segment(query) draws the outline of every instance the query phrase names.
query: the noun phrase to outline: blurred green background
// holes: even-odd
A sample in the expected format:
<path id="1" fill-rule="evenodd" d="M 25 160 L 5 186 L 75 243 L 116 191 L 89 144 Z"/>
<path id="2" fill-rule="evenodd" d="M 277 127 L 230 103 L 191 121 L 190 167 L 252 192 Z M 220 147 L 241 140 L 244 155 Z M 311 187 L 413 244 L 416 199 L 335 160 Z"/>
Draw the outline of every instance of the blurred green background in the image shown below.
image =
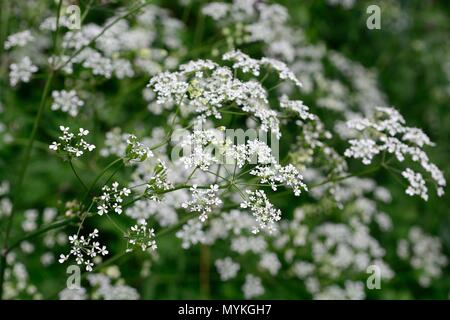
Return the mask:
<path id="1" fill-rule="evenodd" d="M 294 1 L 285 0 L 277 2 L 289 8 L 292 24 L 301 27 L 311 42 L 323 42 L 329 47 L 360 63 L 378 74 L 380 88 L 386 93 L 389 103 L 398 108 L 409 124 L 423 129 L 438 146 L 429 150 L 430 156 L 449 178 L 450 160 L 450 1 L 416 0 L 394 1 L 359 1 L 350 9 L 329 5 L 324 1 L 310 0 Z M 198 247 L 186 253 L 180 246 L 177 239 L 168 236 L 159 242 L 160 259 L 152 264 L 150 277 L 142 277 L 140 273 L 142 261 L 140 254 L 119 260 L 121 272 L 128 284 L 137 288 L 144 299 L 161 299 L 232 298 L 241 297 L 239 280 L 222 284 L 212 264 L 200 268 L 200 250 L 206 250 L 212 262 L 216 253 Z M 395 239 L 405 237 L 411 225 L 420 225 L 427 232 L 442 239 L 445 256 L 450 257 L 450 192 L 440 199 L 433 195 L 428 202 L 405 196 L 403 187 L 386 175 L 376 175 L 375 178 L 392 192 L 394 201 L 385 208 L 394 221 L 394 229 L 388 237 L 379 239 L 384 247 L 389 248 L 387 257 L 395 255 Z M 27 180 L 22 201 L 23 208 L 42 206 L 61 206 L 54 202 L 55 189 L 66 197 L 75 196 L 69 186 L 78 184 L 69 169 L 56 158 L 34 157 L 29 174 L 35 178 Z M 445 299 L 449 296 L 450 280 L 450 266 L 446 267 L 443 278 L 428 289 L 421 288 L 414 280 L 412 271 L 400 263 L 394 268 L 398 276 L 372 297 L 393 298 Z M 32 121 L 40 90 L 29 91 L 25 88 L 15 92 L 8 91 L 7 62 L 2 59 L 0 67 L 0 99 L 7 110 L 5 122 L 14 123 L 20 128 Z M 36 1 L 33 11 L 24 2 L 2 0 L 1 5 L 1 17 L 0 44 L 11 33 L 37 25 L 41 16 L 36 10 L 45 11 L 56 7 L 52 1 Z M 59 289 L 54 283 L 65 283 L 64 269 L 57 265 L 43 269 L 37 257 L 30 256 L 27 263 L 31 277 L 40 287 L 45 296 L 54 298 Z M 303 298 L 298 285 L 294 282 L 280 278 L 274 283 L 265 283 L 266 293 L 260 298 L 277 299 L 281 298 L 292 299 Z M 1 146 L 0 151 L 0 180 L 13 180 L 20 153 L 20 146 Z M 204 1 L 196 1 L 186 18 L 186 10 L 176 1 L 157 1 L 161 6 L 169 8 L 175 16 L 186 21 L 193 34 L 199 19 L 198 9 Z M 87 17 L 87 21 L 100 22 L 111 10 L 128 1 L 99 1 Z M 366 7 L 374 3 L 381 7 L 382 30 L 367 30 L 366 25 Z M 114 234 L 112 227 L 100 219 L 93 219 L 92 223 L 110 234 L 111 251 L 123 250 L 123 243 Z M 120 86 L 126 92 L 115 101 L 117 109 L 126 108 L 141 91 L 127 88 L 126 82 Z M 40 139 L 47 142 L 54 125 L 44 121 Z M 201 288 L 199 279 L 204 268 L 209 269 L 209 288 Z M 200 43 L 207 43 L 213 28 L 207 25 Z M 187 39 L 188 51 L 201 45 Z M 104 119 L 104 126 L 114 125 L 114 120 Z M 16 20 L 15 11 L 21 11 L 21 18 Z M 43 79 L 33 83 L 42 88 Z M 25 138 L 28 133 L 24 129 L 22 133 Z M 66 182 L 61 186 L 61 179 Z"/>

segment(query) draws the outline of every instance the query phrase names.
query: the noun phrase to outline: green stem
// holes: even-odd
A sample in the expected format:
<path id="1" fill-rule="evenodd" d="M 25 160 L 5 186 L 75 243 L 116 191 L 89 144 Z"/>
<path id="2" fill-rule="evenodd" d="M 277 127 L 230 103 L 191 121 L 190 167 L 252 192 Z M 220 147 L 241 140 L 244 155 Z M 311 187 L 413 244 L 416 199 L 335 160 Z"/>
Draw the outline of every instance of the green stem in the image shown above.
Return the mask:
<path id="1" fill-rule="evenodd" d="M 316 184 L 308 187 L 310 190 L 315 188 L 329 183 L 333 183 L 348 179 L 354 177 L 363 176 L 374 172 L 379 170 L 381 166 L 377 166 L 364 171 L 354 174 L 350 174 L 343 176 L 326 180 Z"/>
<path id="2" fill-rule="evenodd" d="M 122 227 L 120 226 L 119 225 L 119 224 L 115 222 L 113 218 L 107 213 L 106 214 L 107 217 L 111 222 L 120 232 L 124 234 L 126 233 Z"/>
<path id="3" fill-rule="evenodd" d="M 80 183 L 87 192 L 88 189 L 87 187 L 80 177 L 76 171 L 73 165 L 72 160 L 69 160 L 69 163 L 72 170 L 74 174 Z"/>
<path id="4" fill-rule="evenodd" d="M 77 216 L 62 220 L 46 225 L 46 226 L 34 231 L 15 241 L 10 245 L 7 251 L 7 253 L 17 247 L 24 241 L 34 238 L 47 232 L 56 229 L 64 227 L 78 219 L 78 216 Z"/>
<path id="5" fill-rule="evenodd" d="M 21 197 L 21 192 L 20 192 L 29 162 L 36 135 L 46 103 L 51 84 L 53 77 L 53 71 L 51 71 L 47 79 L 41 99 L 39 107 L 28 142 L 25 152 L 24 159 L 18 175 L 18 179 L 13 196 L 13 207 L 9 216 L 7 222 L 4 240 L 2 248 L 0 263 L 0 299 L 2 299 L 3 292 L 4 276 L 6 265 L 6 257 L 8 250 L 8 243 L 14 219 L 15 214 L 17 210 L 17 200 L 20 195 Z"/>
<path id="6" fill-rule="evenodd" d="M 122 159 L 124 158 L 119 158 L 113 161 L 99 173 L 91 184 L 89 188 L 86 192 L 83 198 L 83 204 L 87 199 L 89 195 L 90 195 L 94 188 L 97 183 L 102 176 L 111 168 L 119 162 L 124 160 Z"/>

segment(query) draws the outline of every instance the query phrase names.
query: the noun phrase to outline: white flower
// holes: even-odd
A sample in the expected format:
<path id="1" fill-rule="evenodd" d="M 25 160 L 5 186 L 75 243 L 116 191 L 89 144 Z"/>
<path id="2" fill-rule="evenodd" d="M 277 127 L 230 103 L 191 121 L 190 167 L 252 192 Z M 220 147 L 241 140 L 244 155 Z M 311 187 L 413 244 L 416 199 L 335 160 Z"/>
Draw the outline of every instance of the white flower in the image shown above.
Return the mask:
<path id="1" fill-rule="evenodd" d="M 53 143 L 50 145 L 49 144 L 49 149 L 54 150 L 52 151 L 57 151 L 59 146 L 61 145 L 55 142 L 51 142 Z"/>
<path id="2" fill-rule="evenodd" d="M 219 189 L 219 185 L 211 185 L 209 189 L 198 189 L 198 185 L 194 185 L 189 189 L 192 193 L 192 199 L 183 203 L 182 207 L 192 212 L 196 212 L 200 213 L 199 218 L 201 222 L 205 222 L 208 218 L 208 214 L 216 207 L 222 204 L 222 201 L 217 196 Z"/>
<path id="3" fill-rule="evenodd" d="M 209 60 L 196 60 L 180 66 L 179 71 L 161 73 L 151 79 L 148 86 L 152 88 L 157 96 L 157 103 L 162 104 L 178 104 L 196 112 L 200 121 L 206 121 L 206 117 L 222 118 L 221 110 L 227 106 L 235 104 L 244 111 L 257 118 L 261 123 L 261 129 L 266 132 L 271 131 L 278 139 L 281 135 L 276 111 L 270 109 L 267 90 L 256 80 L 243 81 L 233 76 L 232 70 L 227 67 L 222 67 Z M 280 77 L 290 77 L 289 69 L 283 70 Z M 257 60 L 248 60 L 253 63 L 252 67 L 256 68 L 255 64 Z M 257 62 L 266 64 L 269 62 L 261 60 Z M 234 54 L 229 54 L 224 57 L 231 58 Z"/>
<path id="4" fill-rule="evenodd" d="M 309 108 L 303 104 L 303 101 L 299 100 L 289 100 L 287 96 L 288 95 L 283 95 L 280 99 L 280 107 L 283 108 L 290 110 L 297 113 L 302 120 L 315 120 L 317 117 L 309 112 Z"/>
<path id="5" fill-rule="evenodd" d="M 395 109 L 383 107 L 378 107 L 375 114 L 371 118 L 353 119 L 347 122 L 347 126 L 351 129 L 356 131 L 355 134 L 363 136 L 358 139 L 352 139 L 348 142 L 352 145 L 344 153 L 346 157 L 360 158 L 364 164 L 370 164 L 374 156 L 380 153 L 391 154 L 395 156 L 399 162 L 403 162 L 407 157 L 419 164 L 425 172 L 429 174 L 437 186 L 437 192 L 438 196 L 443 195 L 446 182 L 444 175 L 435 164 L 431 163 L 428 156 L 421 148 L 425 146 L 434 146 L 428 136 L 419 129 L 405 126 L 405 120 Z M 427 199 L 427 188 L 422 173 L 413 174 L 407 169 L 403 171 L 402 175 L 410 181 L 410 186 L 406 192 L 411 195 L 420 194 L 423 199 Z"/>
<path id="6" fill-rule="evenodd" d="M 158 248 L 155 239 L 155 233 L 153 228 L 147 228 L 147 224 L 144 220 L 142 223 L 132 226 L 125 237 L 128 239 L 127 248 L 127 252 L 133 251 L 133 248 L 136 247 L 140 248 L 143 251 L 149 250 L 154 251 Z"/>
<path id="7" fill-rule="evenodd" d="M 82 137 L 88 135 L 89 131 L 82 128 L 79 129 L 79 133 L 77 135 L 69 132 L 69 127 L 60 126 L 59 128 L 63 135 L 57 138 L 61 141 L 59 143 L 53 142 L 49 145 L 49 149 L 57 152 L 65 157 L 69 158 L 75 157 L 79 157 L 84 154 L 85 150 L 91 151 L 95 149 L 95 146 L 86 142 Z"/>
<path id="8" fill-rule="evenodd" d="M 220 277 L 222 281 L 226 281 L 235 278 L 240 268 L 240 265 L 232 260 L 230 257 L 227 257 L 223 259 L 219 259 L 215 261 L 215 265 L 220 275 Z"/>
<path id="9" fill-rule="evenodd" d="M 211 130 L 196 130 L 191 134 L 186 136 L 181 142 L 181 146 L 183 149 L 183 155 L 180 160 L 185 164 L 186 168 L 194 168 L 198 167 L 202 170 L 208 170 L 211 165 L 219 162 L 219 160 L 214 153 L 223 143 L 223 139 L 219 136 L 215 130 L 209 129 Z"/>
<path id="10" fill-rule="evenodd" d="M 85 51 L 90 53 L 86 57 L 83 63 L 83 67 L 92 69 L 92 73 L 95 75 L 100 75 L 106 78 L 111 78 L 114 69 L 112 61 L 108 58 L 103 56 L 97 51 Z"/>
<path id="11" fill-rule="evenodd" d="M 245 282 L 242 288 L 242 289 L 244 293 L 244 297 L 247 299 L 251 299 L 257 296 L 263 295 L 265 291 L 263 285 L 262 287 L 262 282 L 260 278 L 255 276 L 251 274 L 247 274 L 246 277 Z"/>
<path id="12" fill-rule="evenodd" d="M 216 2 L 211 2 L 213 3 L 208 3 L 204 6 L 202 8 L 202 13 L 205 15 L 209 16 L 215 20 L 219 20 L 227 15 L 229 8 L 230 5 L 228 3 Z"/>
<path id="13" fill-rule="evenodd" d="M 308 190 L 306 186 L 303 182 L 303 177 L 294 166 L 290 164 L 284 167 L 278 164 L 270 166 L 266 166 L 258 165 L 249 173 L 261 178 L 260 182 L 264 184 L 265 183 L 269 183 L 273 190 L 276 191 L 278 186 L 278 184 L 285 185 L 292 188 L 296 196 L 300 195 L 302 189 Z"/>
<path id="14" fill-rule="evenodd" d="M 108 254 L 108 251 L 105 246 L 101 246 L 99 242 L 93 242 L 92 240 L 98 236 L 98 231 L 96 228 L 92 233 L 90 233 L 86 239 L 84 236 L 78 236 L 77 234 L 69 236 L 69 243 L 71 244 L 71 248 L 68 255 L 61 254 L 59 259 L 59 263 L 63 263 L 69 259 L 72 255 L 75 259 L 75 262 L 79 265 L 84 264 L 86 268 L 86 271 L 93 271 L 94 262 L 89 259 L 97 256 L 98 253 L 104 256 Z"/>
<path id="15" fill-rule="evenodd" d="M 117 78 L 119 79 L 123 79 L 127 77 L 133 77 L 135 73 L 134 72 L 132 66 L 132 65 L 128 60 L 122 59 L 116 59 L 112 61 L 113 65 L 114 72 Z"/>
<path id="16" fill-rule="evenodd" d="M 109 253 L 107 249 L 106 251 L 106 246 L 101 246 L 103 247 L 99 248 L 99 253 L 104 256 L 108 254 Z"/>
<path id="17" fill-rule="evenodd" d="M 29 82 L 33 73 L 37 72 L 38 69 L 37 66 L 33 65 L 31 59 L 27 56 L 25 56 L 20 62 L 11 64 L 10 67 L 10 74 L 9 72 L 10 82 L 11 86 L 15 86 L 20 82 Z"/>
<path id="18" fill-rule="evenodd" d="M 361 139 L 357 140 L 353 139 L 349 141 L 351 147 L 346 150 L 344 154 L 347 157 L 352 157 L 356 159 L 362 159 L 363 164 L 368 165 L 372 162 L 373 157 L 380 153 L 380 150 L 375 141 L 368 139 Z"/>
<path id="19" fill-rule="evenodd" d="M 99 232 L 98 229 L 95 228 L 91 234 L 90 233 L 89 237 L 94 238 L 98 237 Z"/>
<path id="20" fill-rule="evenodd" d="M 262 229 L 267 229 L 269 233 L 271 233 L 276 230 L 275 223 L 281 219 L 281 211 L 273 206 L 268 199 L 264 191 L 262 190 L 258 190 L 254 191 L 246 190 L 248 200 L 241 203 L 241 208 L 247 209 L 247 207 L 255 218 L 259 225 L 253 229 L 253 233 L 258 233 Z"/>
<path id="21" fill-rule="evenodd" d="M 68 260 L 69 256 L 65 256 L 64 254 L 60 254 L 59 263 L 63 263 Z"/>
<path id="22" fill-rule="evenodd" d="M 22 47 L 24 46 L 35 39 L 29 30 L 24 30 L 26 31 L 19 32 L 8 36 L 8 37 L 4 44 L 4 48 L 7 50 L 15 46 Z"/>
<path id="23" fill-rule="evenodd" d="M 151 149 L 138 141 L 136 136 L 132 135 L 129 135 L 129 136 L 126 142 L 127 142 L 127 146 L 125 151 L 126 159 L 127 162 L 134 163 L 145 161 L 148 157 L 153 157 L 153 152 L 150 150 Z"/>
<path id="24" fill-rule="evenodd" d="M 87 298 L 86 289 L 84 288 L 74 288 L 72 289 L 66 288 L 60 292 L 59 295 L 59 299 L 62 300 L 86 300 Z"/>
<path id="25" fill-rule="evenodd" d="M 241 237 L 233 238 L 231 245 L 231 250 L 236 252 L 242 255 L 248 252 L 252 252 L 256 254 L 260 254 L 267 249 L 267 243 L 262 236 L 249 236 L 251 237 L 239 236 Z"/>
<path id="26" fill-rule="evenodd" d="M 222 58 L 224 60 L 228 61 L 232 61 L 234 62 L 233 67 L 235 69 L 240 69 L 245 73 L 249 73 L 249 72 L 256 76 L 259 76 L 260 72 L 260 67 L 259 60 L 253 59 L 251 58 L 247 55 L 238 50 L 234 50 L 236 51 L 231 51 L 224 54 Z"/>
<path id="27" fill-rule="evenodd" d="M 89 131 L 85 129 L 81 128 L 80 127 L 78 135 L 81 137 L 82 136 L 87 136 L 89 133 Z"/>
<path id="28" fill-rule="evenodd" d="M 80 108 L 84 105 L 83 101 L 79 99 L 75 90 L 66 91 L 65 89 L 60 91 L 53 91 L 52 96 L 54 100 L 50 108 L 55 111 L 58 110 L 69 113 L 69 115 L 73 117 L 77 116 Z"/>
<path id="29" fill-rule="evenodd" d="M 120 276 L 119 270 L 115 267 L 111 268 L 108 268 L 106 274 L 98 273 L 94 273 L 88 274 L 87 279 L 89 283 L 93 290 L 92 297 L 96 299 L 113 300 L 135 300 L 139 299 L 139 295 L 137 290 L 124 284 Z M 113 283 L 114 280 L 117 283 Z"/>
<path id="30" fill-rule="evenodd" d="M 86 260 L 85 263 L 86 267 L 86 271 L 90 272 L 91 271 L 94 269 L 92 268 L 94 265 L 90 260 Z"/>
<path id="31" fill-rule="evenodd" d="M 285 63 L 275 59 L 269 58 L 262 58 L 261 60 L 261 64 L 270 66 L 278 72 L 281 79 L 286 79 L 292 81 L 297 87 L 301 88 L 302 86 L 301 82 L 299 81 L 295 75 L 288 67 Z"/>
<path id="32" fill-rule="evenodd" d="M 420 173 L 416 173 L 408 167 L 406 170 L 402 172 L 402 176 L 408 180 L 409 184 L 408 188 L 406 190 L 406 194 L 410 195 L 411 196 L 418 195 L 423 199 L 426 201 L 428 200 L 428 189 L 422 175 Z"/>
<path id="33" fill-rule="evenodd" d="M 106 214 L 111 211 L 121 214 L 123 210 L 122 206 L 123 198 L 128 196 L 131 194 L 131 190 L 125 187 L 119 190 L 119 186 L 118 182 L 113 182 L 110 188 L 106 185 L 102 187 L 103 194 L 96 199 L 98 205 L 97 208 L 97 213 L 100 215 Z"/>
<path id="34" fill-rule="evenodd" d="M 423 287 L 429 287 L 432 281 L 441 277 L 444 269 L 448 263 L 447 257 L 443 254 L 441 241 L 437 237 L 433 237 L 424 233 L 423 230 L 416 226 L 414 226 L 409 231 L 407 239 L 403 239 L 398 242 L 397 253 L 402 260 L 407 260 L 414 270 L 418 277 L 419 284 Z"/>
<path id="35" fill-rule="evenodd" d="M 183 225 L 182 229 L 176 233 L 176 237 L 182 239 L 182 248 L 189 249 L 191 246 L 199 243 L 203 243 L 205 239 L 205 235 L 202 229 L 202 224 L 199 220 L 191 219 L 187 223 Z"/>
<path id="36" fill-rule="evenodd" d="M 259 263 L 260 267 L 269 271 L 269 273 L 273 276 L 277 275 L 279 270 L 281 267 L 281 263 L 275 253 L 266 253 L 264 254 L 263 254 L 261 259 Z"/>

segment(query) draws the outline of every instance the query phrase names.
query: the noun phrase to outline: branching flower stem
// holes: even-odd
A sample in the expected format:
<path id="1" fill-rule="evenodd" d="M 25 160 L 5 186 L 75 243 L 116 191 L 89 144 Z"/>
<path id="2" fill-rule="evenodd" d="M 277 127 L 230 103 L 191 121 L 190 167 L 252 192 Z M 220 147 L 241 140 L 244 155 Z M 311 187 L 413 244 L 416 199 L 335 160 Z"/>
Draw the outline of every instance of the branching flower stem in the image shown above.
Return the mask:
<path id="1" fill-rule="evenodd" d="M 87 190 L 83 198 L 83 203 L 85 203 L 87 199 L 92 192 L 94 190 L 95 186 L 101 177 L 110 169 L 120 162 L 123 162 L 124 159 L 123 158 L 119 158 L 113 161 L 102 170 L 96 177 Z"/>

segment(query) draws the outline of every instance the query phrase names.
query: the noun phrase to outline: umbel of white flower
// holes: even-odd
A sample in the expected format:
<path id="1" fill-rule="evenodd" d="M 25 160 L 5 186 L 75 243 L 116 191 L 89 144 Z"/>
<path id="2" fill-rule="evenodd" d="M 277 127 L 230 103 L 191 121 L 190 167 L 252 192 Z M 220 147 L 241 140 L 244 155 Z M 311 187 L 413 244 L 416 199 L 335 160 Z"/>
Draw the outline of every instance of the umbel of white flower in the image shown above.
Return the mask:
<path id="1" fill-rule="evenodd" d="M 4 49 L 8 50 L 14 47 L 23 47 L 27 44 L 35 39 L 35 38 L 28 29 L 23 31 L 9 35 L 7 39 L 4 44 Z"/>
<path id="2" fill-rule="evenodd" d="M 32 74 L 38 71 L 38 67 L 34 65 L 33 64 L 31 60 L 28 56 L 23 57 L 18 63 L 14 63 L 10 65 L 10 74 L 9 72 L 10 82 L 11 86 L 15 86 L 20 82 L 25 82 L 25 83 L 30 81 Z"/>
<path id="3" fill-rule="evenodd" d="M 199 217 L 200 221 L 204 222 L 208 219 L 208 214 L 216 207 L 222 204 L 222 200 L 217 196 L 219 189 L 219 185 L 211 185 L 209 189 L 198 189 L 198 185 L 194 185 L 189 189 L 192 193 L 192 199 L 183 203 L 181 206 L 191 212 L 196 212 L 201 213 Z"/>
<path id="4" fill-rule="evenodd" d="M 197 60 L 181 65 L 176 72 L 164 72 L 157 75 L 150 80 L 149 85 L 157 95 L 157 103 L 162 104 L 175 104 L 197 112 L 199 120 L 204 121 L 210 116 L 220 120 L 222 109 L 232 106 L 236 106 L 245 112 L 259 120 L 261 130 L 273 133 L 277 138 L 281 137 L 277 112 L 270 107 L 268 97 L 268 91 L 255 79 L 244 81 L 235 76 L 232 69 L 226 66 L 222 66 L 210 60 Z M 234 62 L 232 68 L 246 72 L 250 72 L 255 76 L 260 74 L 260 69 L 265 67 L 276 72 L 281 80 L 291 82 L 300 87 L 300 83 L 291 70 L 282 62 L 274 59 L 264 58 L 260 60 L 253 59 L 239 51 L 233 51 L 224 55 L 222 60 Z M 302 108 L 297 104 L 296 111 L 301 111 L 301 116 L 306 116 L 307 109 Z"/>
<path id="5" fill-rule="evenodd" d="M 406 126 L 404 119 L 396 109 L 382 107 L 378 107 L 372 118 L 363 118 L 353 119 L 347 122 L 348 128 L 354 131 L 355 139 L 349 140 L 350 146 L 345 152 L 345 156 L 357 159 L 362 159 L 362 162 L 367 165 L 371 163 L 374 157 L 381 154 L 394 156 L 399 162 L 403 162 L 407 160 L 417 163 L 424 172 L 430 176 L 436 187 L 438 196 L 442 196 L 446 185 L 446 181 L 442 172 L 435 164 L 431 163 L 427 154 L 422 148 L 434 145 L 426 134 L 420 129 Z M 428 189 L 422 173 L 416 172 L 410 168 L 406 168 L 401 174 L 408 181 L 409 185 L 405 192 L 409 195 L 418 195 L 425 200 L 428 200 Z"/>
<path id="6" fill-rule="evenodd" d="M 257 190 L 255 191 L 245 190 L 249 199 L 241 203 L 241 208 L 249 209 L 252 214 L 256 219 L 259 225 L 254 228 L 252 232 L 256 234 L 262 229 L 266 230 L 270 233 L 276 230 L 275 223 L 281 219 L 281 211 L 274 207 L 263 190 Z"/>
<path id="7" fill-rule="evenodd" d="M 86 271 L 92 271 L 94 264 L 93 262 L 95 257 L 99 255 L 104 256 L 108 254 L 108 250 L 97 241 L 93 241 L 98 237 L 98 230 L 94 228 L 94 231 L 87 236 L 89 237 L 86 238 L 77 234 L 69 236 L 69 242 L 71 245 L 71 249 L 67 255 L 61 254 L 58 262 L 63 263 L 73 256 L 75 260 L 78 265 L 85 265 Z"/>
<path id="8" fill-rule="evenodd" d="M 54 100 L 50 108 L 55 111 L 60 110 L 67 113 L 73 117 L 77 116 L 80 108 L 85 104 L 77 95 L 75 90 L 66 91 L 65 89 L 60 91 L 53 91 L 52 96 Z"/>
<path id="9" fill-rule="evenodd" d="M 146 146 L 142 143 L 138 141 L 137 137 L 133 135 L 130 135 L 127 140 L 127 146 L 125 152 L 125 161 L 130 163 L 146 161 L 145 160 L 150 157 L 153 157 L 153 153 L 150 149 L 150 148 Z"/>
<path id="10" fill-rule="evenodd" d="M 168 179 L 168 172 L 166 164 L 162 160 L 158 159 L 157 165 L 155 165 L 153 174 L 148 180 L 147 187 L 145 193 L 150 195 L 154 192 L 170 190 L 174 186 Z"/>
<path id="11" fill-rule="evenodd" d="M 123 210 L 122 206 L 123 198 L 128 196 L 131 194 L 131 190 L 125 187 L 119 190 L 119 183 L 114 181 L 110 187 L 106 185 L 102 187 L 103 194 L 100 197 L 96 198 L 97 206 L 97 212 L 100 216 L 104 214 L 108 214 L 110 212 L 114 212 L 118 214 L 121 214 Z"/>
<path id="12" fill-rule="evenodd" d="M 59 128 L 63 135 L 58 137 L 58 142 L 54 141 L 48 148 L 55 151 L 66 159 L 70 159 L 74 157 L 79 157 L 83 155 L 85 151 L 92 151 L 96 148 L 95 145 L 87 143 L 83 138 L 83 137 L 88 135 L 90 131 L 80 128 L 77 134 L 69 132 L 69 127 L 60 126 Z"/>
<path id="13" fill-rule="evenodd" d="M 154 251 L 157 249 L 155 238 L 155 233 L 153 228 L 148 228 L 145 220 L 142 223 L 132 226 L 128 232 L 124 237 L 128 239 L 126 252 L 131 252 L 135 247 L 139 248 L 143 251 L 149 250 Z"/>

